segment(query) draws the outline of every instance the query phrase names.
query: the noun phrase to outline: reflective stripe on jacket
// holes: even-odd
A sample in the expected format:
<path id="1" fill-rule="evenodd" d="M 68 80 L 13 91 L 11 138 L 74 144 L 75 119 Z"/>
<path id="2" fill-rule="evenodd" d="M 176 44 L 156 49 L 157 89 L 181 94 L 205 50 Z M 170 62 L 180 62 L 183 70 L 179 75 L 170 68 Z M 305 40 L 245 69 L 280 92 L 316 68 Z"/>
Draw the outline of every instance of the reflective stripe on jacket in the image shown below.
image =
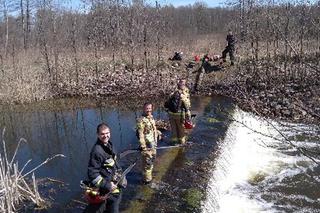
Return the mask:
<path id="1" fill-rule="evenodd" d="M 103 144 L 100 140 L 98 140 L 91 150 L 90 157 L 88 165 L 88 175 L 89 181 L 97 187 L 100 187 L 101 184 L 104 183 L 107 189 L 111 189 L 111 184 L 110 184 L 118 168 L 117 169 L 117 165 L 115 162 L 115 155 L 112 149 L 112 143 L 109 141 L 107 145 Z"/>
<path id="2" fill-rule="evenodd" d="M 155 119 L 154 121 L 152 114 L 151 116 L 148 116 L 144 115 L 138 119 L 137 122 L 137 128 L 139 135 L 139 142 L 141 147 L 155 148 L 157 144 L 157 139 L 158 135 L 155 123 Z"/>

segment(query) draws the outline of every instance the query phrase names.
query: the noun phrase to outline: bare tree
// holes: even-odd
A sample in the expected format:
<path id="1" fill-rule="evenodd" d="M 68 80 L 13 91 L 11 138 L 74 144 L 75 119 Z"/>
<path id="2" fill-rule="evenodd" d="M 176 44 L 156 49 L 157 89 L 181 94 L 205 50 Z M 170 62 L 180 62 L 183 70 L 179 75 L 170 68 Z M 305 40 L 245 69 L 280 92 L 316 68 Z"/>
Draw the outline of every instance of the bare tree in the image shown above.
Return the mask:
<path id="1" fill-rule="evenodd" d="M 2 5 L 3 17 L 5 18 L 3 18 L 5 22 L 5 37 L 4 52 L 4 56 L 7 56 L 7 52 L 9 37 L 9 23 L 7 2 L 6 0 L 2 0 Z"/>

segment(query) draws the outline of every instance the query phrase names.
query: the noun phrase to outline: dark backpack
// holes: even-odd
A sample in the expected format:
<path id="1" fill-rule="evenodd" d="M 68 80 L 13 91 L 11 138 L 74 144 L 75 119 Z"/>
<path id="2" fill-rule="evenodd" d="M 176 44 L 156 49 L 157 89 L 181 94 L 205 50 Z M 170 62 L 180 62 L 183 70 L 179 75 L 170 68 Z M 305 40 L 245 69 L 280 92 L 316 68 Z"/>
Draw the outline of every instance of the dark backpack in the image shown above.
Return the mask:
<path id="1" fill-rule="evenodd" d="M 182 59 L 182 53 L 180 52 L 175 52 L 175 56 L 174 54 L 173 60 L 176 60 L 181 61 Z"/>
<path id="2" fill-rule="evenodd" d="M 181 108 L 181 96 L 179 92 L 177 90 L 165 103 L 164 107 L 170 110 L 168 111 L 175 113 L 179 112 L 179 111 Z"/>
<path id="3" fill-rule="evenodd" d="M 140 139 L 140 137 L 138 129 L 136 129 L 136 136 L 139 141 Z"/>

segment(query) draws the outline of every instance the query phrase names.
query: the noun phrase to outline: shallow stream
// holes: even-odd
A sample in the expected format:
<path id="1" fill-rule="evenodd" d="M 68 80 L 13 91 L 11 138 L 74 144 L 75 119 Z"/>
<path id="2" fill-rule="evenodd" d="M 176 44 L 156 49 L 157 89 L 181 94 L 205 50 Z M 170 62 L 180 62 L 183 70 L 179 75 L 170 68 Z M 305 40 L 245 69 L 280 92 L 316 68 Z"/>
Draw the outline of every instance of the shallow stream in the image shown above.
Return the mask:
<path id="1" fill-rule="evenodd" d="M 178 149 L 164 150 L 160 151 L 156 162 L 155 179 L 165 187 L 179 187 L 170 185 L 173 180 L 178 180 L 174 172 L 190 164 L 200 156 L 205 159 L 210 155 L 214 156 L 205 172 L 208 177 L 209 181 L 203 188 L 206 193 L 201 201 L 201 207 L 190 209 L 184 207 L 185 200 L 181 199 L 179 204 L 168 201 L 165 205 L 181 205 L 181 208 L 166 208 L 179 212 L 183 211 L 190 212 L 196 211 L 205 212 L 319 212 L 320 206 L 320 167 L 310 159 L 304 156 L 288 143 L 279 141 L 274 138 L 282 139 L 279 130 L 300 147 L 312 147 L 319 152 L 319 131 L 316 127 L 294 124 L 281 125 L 272 121 L 268 121 L 240 110 L 226 97 L 192 97 L 192 111 L 197 114 L 196 120 L 197 125 L 190 135 L 190 140 L 208 147 L 200 149 L 187 148 L 182 151 Z M 128 107 L 115 101 L 111 104 L 91 101 L 79 104 L 78 100 L 61 100 L 40 105 L 32 105 L 21 108 L 17 107 L 0 107 L 0 128 L 6 128 L 4 139 L 9 153 L 13 154 L 20 137 L 26 138 L 27 142 L 22 144 L 18 152 L 17 159 L 21 168 L 28 159 L 32 159 L 24 171 L 28 171 L 55 154 L 64 154 L 66 158 L 57 158 L 38 169 L 35 174 L 40 181 L 40 190 L 45 198 L 51 200 L 52 205 L 48 212 L 81 212 L 84 206 L 79 181 L 86 178 L 87 164 L 90 150 L 96 140 L 96 125 L 103 121 L 109 124 L 112 132 L 111 137 L 116 152 L 138 147 L 135 131 L 136 118 L 142 113 L 140 107 Z M 124 193 L 120 209 L 126 212 L 158 212 L 147 203 L 161 201 L 161 193 L 157 195 L 157 190 L 151 191 L 147 188 L 141 188 L 141 177 L 140 168 L 136 167 L 128 176 L 129 186 Z M 168 119 L 159 103 L 154 111 L 155 119 Z M 124 168 L 140 156 L 132 155 L 120 163 Z M 160 146 L 168 145 L 165 140 Z M 169 132 L 165 131 L 165 136 L 169 137 Z M 139 199 L 142 193 L 145 199 Z M 306 133 L 315 136 L 310 138 Z M 185 179 L 188 174 L 184 171 Z"/>

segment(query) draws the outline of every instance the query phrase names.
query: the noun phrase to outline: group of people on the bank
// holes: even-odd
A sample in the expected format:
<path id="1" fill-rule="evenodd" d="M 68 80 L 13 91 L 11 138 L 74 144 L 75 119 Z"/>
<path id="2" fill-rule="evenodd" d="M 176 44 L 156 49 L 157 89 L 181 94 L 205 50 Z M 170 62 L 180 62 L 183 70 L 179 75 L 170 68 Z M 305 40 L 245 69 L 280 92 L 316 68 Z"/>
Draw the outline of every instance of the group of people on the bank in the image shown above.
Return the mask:
<path id="1" fill-rule="evenodd" d="M 90 199 L 90 203 L 87 207 L 84 212 L 90 213 L 97 212 L 119 212 L 119 205 L 121 198 L 121 190 L 126 187 L 127 183 L 125 176 L 121 176 L 121 169 L 118 164 L 116 155 L 113 150 L 112 144 L 110 140 L 111 136 L 111 129 L 107 124 L 102 123 L 97 126 L 97 140 L 91 151 L 88 166 L 88 176 L 89 180 L 86 183 L 86 195 Z M 153 111 L 153 103 L 145 103 L 143 107 L 143 112 L 141 117 L 137 119 L 136 129 L 142 157 L 142 184 L 150 184 L 153 178 L 152 174 L 154 166 L 154 161 L 156 157 L 157 147 L 158 142 L 162 136 L 161 132 L 157 129 L 155 120 L 152 115 Z M 185 122 L 190 122 L 191 118 L 190 108 L 191 106 L 189 89 L 187 88 L 185 79 L 180 79 L 177 84 L 177 88 L 169 97 L 164 105 L 168 113 L 172 133 L 170 141 L 176 144 L 186 144 Z M 222 58 L 225 62 L 227 52 L 230 56 L 231 64 L 234 65 L 234 50 L 235 40 L 231 30 L 227 37 L 228 45 L 222 53 Z M 174 56 L 179 59 L 179 53 Z"/>
<path id="2" fill-rule="evenodd" d="M 230 65 L 233 66 L 235 61 L 235 50 L 236 50 L 235 46 L 237 42 L 233 33 L 230 29 L 226 37 L 227 45 L 223 51 L 222 50 L 222 55 L 217 54 L 215 55 L 210 56 L 209 54 L 205 54 L 204 57 L 200 58 L 200 56 L 196 55 L 194 58 L 195 61 L 200 61 L 204 62 L 213 61 L 219 61 L 220 59 L 220 65 L 222 65 L 226 62 L 227 56 L 227 54 L 229 54 L 230 62 L 231 62 Z M 181 61 L 183 58 L 183 52 L 179 51 L 175 51 L 173 57 L 170 57 L 169 60 L 176 61 Z"/>

